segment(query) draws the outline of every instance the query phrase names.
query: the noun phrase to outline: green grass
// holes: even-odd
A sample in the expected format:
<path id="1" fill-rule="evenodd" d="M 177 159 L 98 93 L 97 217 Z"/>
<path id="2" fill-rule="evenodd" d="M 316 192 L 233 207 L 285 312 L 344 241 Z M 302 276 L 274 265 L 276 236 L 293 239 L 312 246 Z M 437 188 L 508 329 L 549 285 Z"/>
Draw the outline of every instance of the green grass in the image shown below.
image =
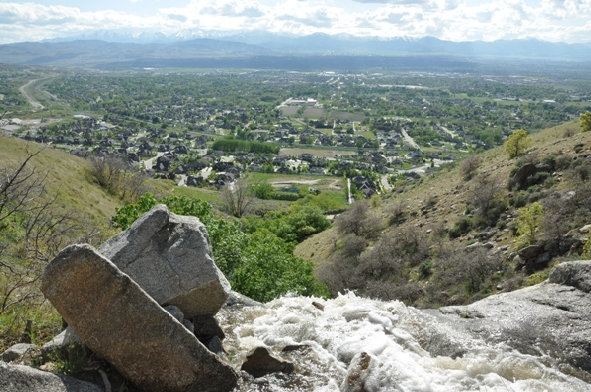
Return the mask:
<path id="1" fill-rule="evenodd" d="M 46 147 L 40 154 L 31 160 L 31 167 L 38 171 L 39 175 L 48 175 L 44 183 L 49 194 L 57 196 L 56 203 L 63 208 L 74 211 L 82 211 L 97 223 L 106 223 L 115 212 L 115 208 L 121 204 L 120 200 L 103 189 L 92 181 L 86 173 L 89 165 L 86 160 L 61 151 Z M 0 136 L 0 166 L 5 167 L 13 167 L 21 163 L 26 156 L 26 151 L 33 152 L 40 150 L 43 146 L 12 137 Z"/>
<path id="2" fill-rule="evenodd" d="M 172 192 L 172 195 L 180 196 L 184 196 L 201 200 L 206 201 L 218 208 L 221 208 L 222 204 L 223 204 L 220 192 L 216 190 L 194 187 L 189 187 L 187 186 L 181 187 L 174 185 Z"/>

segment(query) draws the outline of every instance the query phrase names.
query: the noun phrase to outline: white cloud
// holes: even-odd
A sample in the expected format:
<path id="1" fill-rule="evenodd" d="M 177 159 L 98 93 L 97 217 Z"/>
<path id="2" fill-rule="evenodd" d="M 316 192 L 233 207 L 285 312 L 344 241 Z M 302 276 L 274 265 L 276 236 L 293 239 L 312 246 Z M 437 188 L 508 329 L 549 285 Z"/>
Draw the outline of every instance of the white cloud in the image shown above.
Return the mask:
<path id="1" fill-rule="evenodd" d="M 234 32 L 248 30 L 262 30 L 280 33 L 306 34 L 315 33 L 369 35 L 388 38 L 400 36 L 417 37 L 429 35 L 448 40 L 489 40 L 531 37 L 550 41 L 591 42 L 591 0 L 491 0 L 484 2 L 476 0 L 213 0 L 190 0 L 183 4 L 180 0 L 173 1 L 174 8 L 164 1 L 148 0 L 127 0 L 125 10 L 84 11 L 80 8 L 36 3 L 0 2 L 0 43 L 28 40 L 38 40 L 69 35 L 89 30 L 107 30 L 160 31 L 166 34 L 174 34 L 180 30 L 219 31 Z M 137 3 L 137 8 L 145 11 L 147 7 L 152 7 L 151 12 L 132 13 L 130 3 Z"/>

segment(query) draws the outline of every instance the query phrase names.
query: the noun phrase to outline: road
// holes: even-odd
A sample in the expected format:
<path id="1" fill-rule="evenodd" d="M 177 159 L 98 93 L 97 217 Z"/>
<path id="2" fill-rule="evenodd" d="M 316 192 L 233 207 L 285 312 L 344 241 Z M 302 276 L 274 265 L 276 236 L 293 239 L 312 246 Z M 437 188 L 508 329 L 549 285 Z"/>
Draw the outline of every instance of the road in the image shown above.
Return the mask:
<path id="1" fill-rule="evenodd" d="M 401 132 L 406 142 L 412 147 L 420 151 L 422 151 L 421 147 L 416 143 L 412 137 L 408 134 L 404 128 L 403 129 L 402 127 Z"/>
<path id="2" fill-rule="evenodd" d="M 43 78 L 41 79 L 35 79 L 31 80 L 19 88 L 19 92 L 25 97 L 34 110 L 40 110 L 44 108 L 44 106 L 38 101 L 33 97 L 31 96 L 27 90 L 29 88 L 35 83 L 41 80 L 47 79 L 49 78 Z"/>

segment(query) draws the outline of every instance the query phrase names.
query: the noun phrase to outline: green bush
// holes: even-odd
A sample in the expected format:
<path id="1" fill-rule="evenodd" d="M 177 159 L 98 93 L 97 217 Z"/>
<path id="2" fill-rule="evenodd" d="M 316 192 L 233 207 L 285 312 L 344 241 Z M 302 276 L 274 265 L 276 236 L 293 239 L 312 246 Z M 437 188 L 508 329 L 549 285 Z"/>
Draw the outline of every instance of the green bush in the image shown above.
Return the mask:
<path id="1" fill-rule="evenodd" d="M 293 255 L 293 244 L 287 241 L 301 238 L 314 230 L 325 230 L 329 221 L 321 222 L 316 212 L 303 211 L 296 213 L 286 220 L 288 226 L 295 227 L 295 232 L 285 240 L 264 227 L 254 229 L 252 233 L 244 232 L 241 222 L 215 217 L 210 204 L 204 201 L 183 196 L 174 196 L 158 200 L 151 194 L 144 194 L 137 204 L 130 204 L 118 209 L 112 220 L 115 226 L 125 229 L 142 214 L 158 203 L 166 204 L 172 212 L 182 215 L 190 215 L 198 217 L 205 225 L 209 234 L 215 262 L 228 279 L 235 290 L 258 301 L 267 301 L 281 295 L 291 292 L 307 295 L 318 295 L 323 296 L 327 294 L 326 288 L 315 280 L 312 265 L 308 262 Z"/>
<path id="2" fill-rule="evenodd" d="M 250 187 L 255 196 L 256 197 L 260 199 L 267 200 L 272 199 L 275 191 L 272 185 L 268 183 L 264 182 L 258 182 L 256 183 L 251 185 Z"/>
<path id="3" fill-rule="evenodd" d="M 297 201 L 300 197 L 301 196 L 297 193 L 285 192 L 278 191 L 280 192 L 275 192 L 273 193 L 271 198 L 275 200 L 293 201 Z"/>
<path id="4" fill-rule="evenodd" d="M 455 222 L 453 227 L 449 231 L 449 238 L 456 238 L 462 235 L 468 233 L 472 229 L 473 223 L 472 219 L 467 216 L 462 216 L 459 220 Z"/>

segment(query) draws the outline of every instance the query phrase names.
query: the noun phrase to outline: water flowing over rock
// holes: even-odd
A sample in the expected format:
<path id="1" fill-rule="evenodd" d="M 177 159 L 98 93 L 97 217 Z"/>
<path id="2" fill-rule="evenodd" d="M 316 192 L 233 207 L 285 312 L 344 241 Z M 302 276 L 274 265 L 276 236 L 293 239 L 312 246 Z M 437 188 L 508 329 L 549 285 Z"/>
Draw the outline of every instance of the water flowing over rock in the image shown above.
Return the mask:
<path id="1" fill-rule="evenodd" d="M 209 238 L 204 225 L 195 217 L 177 215 L 169 212 L 166 206 L 158 205 L 142 216 L 126 230 L 108 240 L 99 248 L 99 252 L 115 264 L 135 281 L 161 305 L 174 305 L 181 309 L 185 317 L 189 319 L 196 315 L 215 314 L 227 299 L 230 291 L 230 284 L 214 263 Z"/>
<path id="2" fill-rule="evenodd" d="M 259 306 L 247 306 L 235 305 L 222 308 L 216 316 L 222 325 L 233 325 L 226 332 L 225 346 L 228 352 L 242 353 L 231 358 L 232 364 L 237 368 L 244 360 L 244 353 L 262 345 L 275 352 L 281 352 L 281 358 L 298 365 L 289 377 L 280 373 L 267 374 L 252 380 L 244 378 L 239 381 L 240 390 L 259 392 L 272 390 L 276 392 L 299 391 L 332 392 L 336 391 L 415 392 L 427 390 L 441 392 L 507 391 L 534 392 L 542 391 L 585 392 L 591 390 L 589 373 L 571 367 L 566 359 L 536 350 L 522 350 L 524 346 L 536 347 L 535 342 L 526 336 L 522 345 L 511 345 L 524 337 L 519 333 L 511 333 L 510 328 L 501 328 L 496 335 L 482 333 L 476 328 L 494 329 L 496 325 L 512 319 L 513 332 L 528 331 L 530 318 L 526 313 L 531 311 L 532 315 L 541 310 L 537 307 L 529 309 L 531 302 L 507 302 L 506 312 L 513 305 L 513 310 L 503 318 L 489 317 L 478 309 L 458 307 L 456 312 L 443 313 L 438 310 L 424 311 L 408 307 L 397 301 L 386 302 L 358 297 L 351 292 L 329 300 L 292 296 L 283 297 Z M 538 328 L 529 332 L 542 337 L 561 322 L 543 318 Z M 583 334 L 583 324 L 590 325 L 587 319 L 591 313 L 582 314 L 574 311 L 568 318 L 582 317 L 580 323 L 574 325 Z M 579 297 L 588 295 L 573 287 L 546 283 L 542 286 L 553 286 L 568 293 L 577 290 Z M 486 320 L 471 330 L 469 323 Z M 288 347 L 303 347 L 297 350 L 281 350 Z M 321 304 L 324 310 L 318 309 L 314 303 Z"/>
<path id="3" fill-rule="evenodd" d="M 3 392 L 96 392 L 102 392 L 101 388 L 91 383 L 81 381 L 71 377 L 56 374 L 21 365 L 9 365 L 0 361 L 0 389 Z"/>
<path id="4" fill-rule="evenodd" d="M 142 288 L 89 245 L 73 245 L 66 248 L 47 266 L 42 282 L 42 291 L 90 349 L 113 365 L 123 375 L 144 391 L 230 391 L 236 383 L 237 373 L 207 349 L 181 324 L 170 314 L 159 306 Z"/>
<path id="5" fill-rule="evenodd" d="M 437 311 L 439 321 L 471 335 L 479 336 L 492 343 L 505 343 L 523 353 L 539 356 L 549 356 L 555 362 L 572 367 L 571 372 L 576 373 L 578 368 L 591 373 L 591 295 L 591 261 L 575 261 L 560 264 L 551 271 L 549 280 L 541 284 L 515 291 L 492 296 L 467 306 L 442 308 Z M 588 373 L 581 376 L 591 382 L 591 377 Z"/>

